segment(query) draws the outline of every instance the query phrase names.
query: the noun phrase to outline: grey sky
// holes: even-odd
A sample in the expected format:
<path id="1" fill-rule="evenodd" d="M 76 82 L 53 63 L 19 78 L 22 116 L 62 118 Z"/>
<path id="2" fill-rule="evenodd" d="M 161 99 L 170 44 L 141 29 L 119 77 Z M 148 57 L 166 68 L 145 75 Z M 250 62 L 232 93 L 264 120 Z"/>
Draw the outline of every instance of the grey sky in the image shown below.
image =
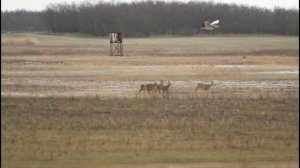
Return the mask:
<path id="1" fill-rule="evenodd" d="M 44 9 L 47 5 L 51 3 L 66 2 L 71 3 L 69 2 L 74 2 L 76 3 L 84 1 L 88 1 L 92 2 L 97 0 L 1 0 L 1 11 L 21 9 L 31 10 L 36 11 L 40 11 Z M 277 6 L 278 7 L 289 9 L 295 9 L 299 10 L 299 0 L 197 0 L 200 1 L 216 2 L 227 3 L 232 3 L 241 4 L 260 7 L 271 9 L 272 9 Z M 113 0 L 116 2 L 129 2 L 132 0 Z M 180 2 L 191 1 L 189 0 L 175 0 Z M 108 0 L 104 0 L 102 1 L 111 2 Z M 172 0 L 163 0 L 166 1 L 174 1 Z M 134 1 L 138 1 L 140 0 L 136 0 Z"/>

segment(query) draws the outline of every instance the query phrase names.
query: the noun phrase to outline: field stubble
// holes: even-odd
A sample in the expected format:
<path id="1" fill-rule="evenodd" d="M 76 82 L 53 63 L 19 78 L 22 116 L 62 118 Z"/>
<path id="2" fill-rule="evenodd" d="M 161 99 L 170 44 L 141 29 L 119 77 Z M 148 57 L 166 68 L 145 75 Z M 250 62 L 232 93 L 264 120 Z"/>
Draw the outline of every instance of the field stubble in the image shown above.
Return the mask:
<path id="1" fill-rule="evenodd" d="M 107 39 L 87 38 L 25 34 L 26 35 L 2 35 L 5 41 L 1 44 L 3 49 L 1 53 L 1 92 L 2 166 L 13 167 L 82 167 L 145 167 L 145 162 L 150 167 L 272 167 L 277 166 L 296 167 L 298 158 L 299 88 L 298 41 L 292 37 L 210 37 L 130 39 L 125 40 L 125 57 L 111 57 L 107 56 L 109 44 Z M 141 84 L 161 81 L 171 81 L 170 94 L 157 94 L 137 93 Z M 213 80 L 215 84 L 209 91 L 194 93 L 196 82 L 208 83 Z M 28 43 L 24 38 L 35 39 L 39 43 Z M 169 163 L 182 163 L 174 165 Z"/>

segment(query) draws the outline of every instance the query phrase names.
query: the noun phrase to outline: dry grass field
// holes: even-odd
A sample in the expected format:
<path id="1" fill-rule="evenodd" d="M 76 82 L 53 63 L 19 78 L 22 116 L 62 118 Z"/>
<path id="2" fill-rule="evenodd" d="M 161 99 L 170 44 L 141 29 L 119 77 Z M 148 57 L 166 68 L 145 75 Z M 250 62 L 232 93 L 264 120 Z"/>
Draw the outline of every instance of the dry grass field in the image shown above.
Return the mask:
<path id="1" fill-rule="evenodd" d="M 162 168 L 229 167 L 254 167 L 298 167 L 299 137 L 299 38 L 283 36 L 215 36 L 131 38 L 124 38 L 124 57 L 109 57 L 109 38 L 99 38 L 80 35 L 52 35 L 32 34 L 1 34 L 1 165 L 6 168 L 22 167 L 26 168 L 41 167 L 53 168 L 100 167 L 125 168 L 130 167 Z M 168 94 L 139 92 L 140 85 L 159 81 L 171 82 Z M 214 84 L 208 91 L 195 92 L 196 83 L 209 84 L 212 80 Z"/>

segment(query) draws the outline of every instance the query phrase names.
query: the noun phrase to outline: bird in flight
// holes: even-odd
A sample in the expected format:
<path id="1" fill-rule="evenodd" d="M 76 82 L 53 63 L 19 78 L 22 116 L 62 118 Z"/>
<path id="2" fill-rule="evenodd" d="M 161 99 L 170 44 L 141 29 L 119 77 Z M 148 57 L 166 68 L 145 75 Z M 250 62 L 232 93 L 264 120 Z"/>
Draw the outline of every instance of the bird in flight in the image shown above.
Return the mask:
<path id="1" fill-rule="evenodd" d="M 216 20 L 210 23 L 209 21 L 205 21 L 202 25 L 201 29 L 204 30 L 214 30 L 220 27 L 218 24 L 219 24 L 220 20 Z"/>

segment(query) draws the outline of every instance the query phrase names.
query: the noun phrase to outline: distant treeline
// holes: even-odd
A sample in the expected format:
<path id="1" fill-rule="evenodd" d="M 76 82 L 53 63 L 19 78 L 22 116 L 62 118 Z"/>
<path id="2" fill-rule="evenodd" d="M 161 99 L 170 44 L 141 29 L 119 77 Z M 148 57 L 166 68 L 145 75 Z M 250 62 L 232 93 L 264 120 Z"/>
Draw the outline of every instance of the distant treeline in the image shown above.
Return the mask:
<path id="1" fill-rule="evenodd" d="M 34 31 L 45 31 L 47 30 L 46 21 L 44 16 L 45 16 L 44 12 L 36 12 L 21 10 L 17 10 L 19 11 L 6 12 L 2 12 L 1 10 L 1 32 L 10 31 L 29 31 L 27 32 Z"/>
<path id="2" fill-rule="evenodd" d="M 99 1 L 95 3 L 84 2 L 79 4 L 71 3 L 72 4 L 64 3 L 50 4 L 44 11 L 38 12 L 23 11 L 5 12 L 1 12 L 1 31 L 46 31 L 54 33 L 85 33 L 100 36 L 106 35 L 110 32 L 122 32 L 127 36 L 138 36 L 161 35 L 167 34 L 170 35 L 193 35 L 201 33 L 240 34 L 267 34 L 290 35 L 299 35 L 299 10 L 276 8 L 273 10 L 249 6 L 207 2 L 197 2 L 191 1 L 186 3 L 182 2 L 144 1 L 139 1 L 127 3 L 119 2 L 112 3 Z M 219 18 L 221 28 L 213 32 L 208 32 L 200 29 L 202 23 L 206 20 L 212 21 Z"/>

